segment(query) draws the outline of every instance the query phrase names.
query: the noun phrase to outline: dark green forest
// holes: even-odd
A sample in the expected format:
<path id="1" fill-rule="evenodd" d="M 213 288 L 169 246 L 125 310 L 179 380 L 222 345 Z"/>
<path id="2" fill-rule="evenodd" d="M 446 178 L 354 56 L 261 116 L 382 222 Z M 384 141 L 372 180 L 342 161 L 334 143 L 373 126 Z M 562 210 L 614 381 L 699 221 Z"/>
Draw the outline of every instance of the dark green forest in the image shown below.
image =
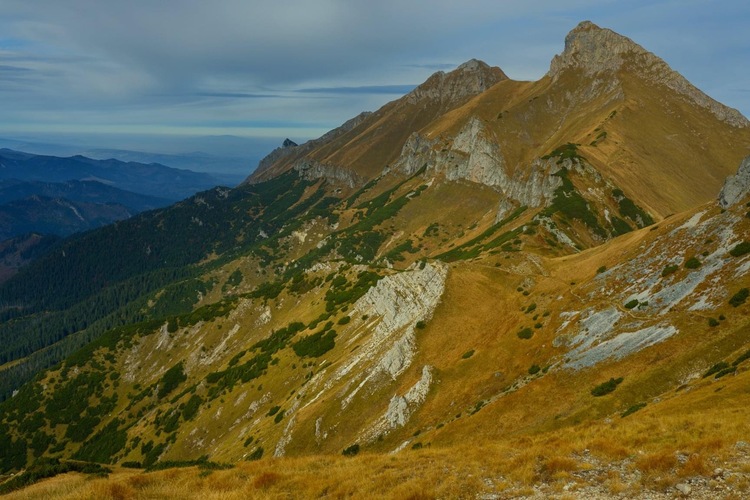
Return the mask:
<path id="1" fill-rule="evenodd" d="M 257 247 L 257 255 L 270 257 L 277 239 L 289 233 L 302 223 L 299 216 L 304 213 L 313 216 L 329 213 L 326 209 L 337 199 L 325 198 L 321 188 L 299 203 L 303 193 L 314 183 L 299 179 L 295 172 L 291 172 L 263 183 L 241 186 L 235 189 L 217 188 L 203 192 L 170 207 L 145 213 L 100 229 L 76 235 L 55 246 L 49 253 L 28 265 L 0 287 L 0 364 L 23 359 L 5 371 L 0 379 L 0 401 L 5 399 L 20 385 L 41 370 L 51 366 L 112 328 L 182 314 L 192 310 L 197 290 L 205 291 L 213 284 L 200 282 L 197 276 Z M 160 289 L 166 289 L 156 307 L 147 307 L 148 300 Z M 219 255 L 218 259 L 206 260 L 210 255 Z M 271 237 L 262 239 L 261 233 Z"/>

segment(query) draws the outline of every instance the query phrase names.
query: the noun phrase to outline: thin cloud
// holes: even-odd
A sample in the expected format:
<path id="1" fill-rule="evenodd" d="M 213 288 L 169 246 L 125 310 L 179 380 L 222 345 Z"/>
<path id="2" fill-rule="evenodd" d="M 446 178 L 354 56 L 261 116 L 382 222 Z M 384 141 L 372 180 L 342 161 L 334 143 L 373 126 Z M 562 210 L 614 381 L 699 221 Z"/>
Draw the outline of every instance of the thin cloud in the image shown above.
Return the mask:
<path id="1" fill-rule="evenodd" d="M 340 94 L 391 94 L 402 95 L 407 93 L 414 89 L 417 85 L 412 84 L 408 85 L 375 85 L 359 86 L 351 87 L 352 86 L 330 87 L 306 88 L 297 90 L 296 92 L 303 93 Z"/>
<path id="2" fill-rule="evenodd" d="M 231 98 L 252 99 L 275 98 L 280 98 L 284 96 L 270 94 L 255 94 L 247 93 L 225 92 L 199 92 L 194 95 L 204 97 Z"/>
<path id="3" fill-rule="evenodd" d="M 405 64 L 404 67 L 411 68 L 432 70 L 433 71 L 438 71 L 451 70 L 457 67 L 459 64 L 449 63 L 429 63 L 427 64 Z"/>
<path id="4" fill-rule="evenodd" d="M 31 71 L 33 71 L 28 68 L 15 66 L 4 65 L 0 65 L 0 72 L 17 73 L 26 73 Z"/>

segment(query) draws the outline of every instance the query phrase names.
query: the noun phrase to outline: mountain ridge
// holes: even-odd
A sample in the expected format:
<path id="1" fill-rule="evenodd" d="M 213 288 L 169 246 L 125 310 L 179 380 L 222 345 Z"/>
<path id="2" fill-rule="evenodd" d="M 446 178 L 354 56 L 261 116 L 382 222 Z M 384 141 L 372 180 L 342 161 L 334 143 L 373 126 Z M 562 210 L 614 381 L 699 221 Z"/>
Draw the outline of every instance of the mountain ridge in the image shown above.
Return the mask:
<path id="1" fill-rule="evenodd" d="M 750 369 L 750 232 L 749 131 L 721 120 L 712 111 L 635 72 L 590 73 L 572 66 L 534 82 L 513 81 L 474 61 L 463 69 L 496 75 L 453 102 L 455 86 L 438 75 L 433 83 L 440 91 L 410 103 L 409 94 L 306 145 L 284 144 L 238 189 L 210 189 L 176 204 L 63 241 L 0 288 L 1 388 L 8 396 L 28 370 L 39 374 L 0 405 L 0 470 L 21 470 L 38 456 L 149 468 L 176 465 L 241 464 L 191 485 L 203 493 L 221 478 L 246 494 L 366 494 L 368 484 L 349 485 L 320 472 L 321 460 L 351 474 L 360 463 L 382 460 L 403 464 L 408 491 L 394 487 L 393 496 L 552 497 L 556 495 L 669 497 L 690 487 L 707 497 L 744 491 L 750 484 L 746 387 Z M 154 492 L 146 472 L 117 473 L 107 487 Z M 301 456 L 317 463 L 316 482 L 304 475 Z M 170 477 L 189 478 L 203 473 L 189 468 Z M 574 36 L 595 29 L 584 23 Z"/>
<path id="2" fill-rule="evenodd" d="M 176 201 L 218 184 L 211 175 L 168 167 L 158 164 L 145 164 L 134 162 L 123 162 L 115 159 L 95 160 L 79 155 L 63 157 L 25 153 L 7 149 L 0 149 L 0 178 L 47 182 L 66 182 L 72 180 L 95 180 L 124 190 L 160 198 L 166 198 Z"/>
<path id="3" fill-rule="evenodd" d="M 436 157 L 465 156 L 467 144 L 453 150 L 450 143 L 487 137 L 494 146 L 487 149 L 481 161 L 478 153 L 468 159 L 470 166 L 446 165 L 449 177 L 484 178 L 507 196 L 518 189 L 495 178 L 498 173 L 521 182 L 539 175 L 539 161 L 565 143 L 577 143 L 590 163 L 620 188 L 655 215 L 662 217 L 688 208 L 695 200 L 706 201 L 714 197 L 725 177 L 733 172 L 738 162 L 747 154 L 750 140 L 746 119 L 738 112 L 716 102 L 690 84 L 663 61 L 628 38 L 584 21 L 568 34 L 563 52 L 553 58 L 548 75 L 536 82 L 515 82 L 501 72 L 473 59 L 447 75 L 459 81 L 464 73 L 481 75 L 490 72 L 494 75 L 484 86 L 470 87 L 472 96 L 444 111 L 435 103 L 430 110 L 409 111 L 402 101 L 421 96 L 422 107 L 441 100 L 430 95 L 447 76 L 439 71 L 405 97 L 388 104 L 373 114 L 357 116 L 338 132 L 337 141 L 324 137 L 287 151 L 280 161 L 270 156 L 261 162 L 263 168 L 251 174 L 247 182 L 264 179 L 293 168 L 309 179 L 327 177 L 351 189 L 394 170 L 393 166 L 411 163 L 413 172 L 422 155 Z M 431 121 L 414 122 L 397 137 L 377 131 L 391 129 L 366 125 L 398 109 L 413 116 L 434 116 Z M 691 138 L 697 135 L 702 140 L 725 144 L 708 151 Z M 373 149 L 377 143 L 379 162 L 361 152 L 365 141 Z M 634 176 L 627 172 L 634 164 L 638 170 Z M 693 180 L 683 172 L 688 165 Z M 707 110 L 705 117 L 698 109 Z"/>

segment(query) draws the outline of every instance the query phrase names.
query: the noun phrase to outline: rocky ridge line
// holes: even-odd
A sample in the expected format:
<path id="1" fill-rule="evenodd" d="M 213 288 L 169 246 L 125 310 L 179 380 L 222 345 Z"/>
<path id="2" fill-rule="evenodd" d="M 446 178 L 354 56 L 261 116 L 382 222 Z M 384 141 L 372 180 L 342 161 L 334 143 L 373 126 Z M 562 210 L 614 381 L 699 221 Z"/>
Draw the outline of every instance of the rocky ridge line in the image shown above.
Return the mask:
<path id="1" fill-rule="evenodd" d="M 589 21 L 583 21 L 566 36 L 564 51 L 552 59 L 548 76 L 556 80 L 563 71 L 569 68 L 581 70 L 590 78 L 602 73 L 615 73 L 631 61 L 638 73 L 654 83 L 666 86 L 690 102 L 708 110 L 719 119 L 735 127 L 749 127 L 750 123 L 741 113 L 714 100 L 694 86 L 661 59 L 627 37 L 600 27 Z"/>
<path id="2" fill-rule="evenodd" d="M 471 59 L 449 73 L 440 71 L 435 73 L 406 96 L 407 102 L 415 104 L 425 101 L 432 102 L 436 101 L 442 104 L 454 104 L 469 97 L 482 93 L 500 81 L 508 79 L 507 75 L 498 67 L 491 67 L 482 61 Z"/>

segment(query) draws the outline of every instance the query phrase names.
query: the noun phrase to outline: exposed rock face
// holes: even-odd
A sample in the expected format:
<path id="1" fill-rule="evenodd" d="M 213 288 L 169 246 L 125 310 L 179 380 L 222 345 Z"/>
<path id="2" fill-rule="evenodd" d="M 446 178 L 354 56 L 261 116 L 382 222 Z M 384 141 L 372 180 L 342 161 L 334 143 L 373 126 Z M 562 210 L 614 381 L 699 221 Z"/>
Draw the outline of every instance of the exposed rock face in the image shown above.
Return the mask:
<path id="1" fill-rule="evenodd" d="M 287 137 L 281 147 L 276 148 L 259 162 L 258 166 L 253 174 L 261 173 L 269 168 L 278 161 L 294 153 L 298 145 L 289 139 Z"/>
<path id="2" fill-rule="evenodd" d="M 426 399 L 433 380 L 433 367 L 425 365 L 422 370 L 421 377 L 403 396 L 396 394 L 391 398 L 387 409 L 384 414 L 380 417 L 368 428 L 359 436 L 359 440 L 365 442 L 372 442 L 380 436 L 387 434 L 394 429 L 405 426 L 408 422 L 411 416 L 422 404 Z"/>
<path id="3" fill-rule="evenodd" d="M 727 208 L 732 205 L 741 200 L 747 195 L 750 190 L 750 157 L 746 157 L 742 162 L 736 174 L 728 177 L 719 195 L 718 200 L 719 205 L 723 208 Z"/>
<path id="4" fill-rule="evenodd" d="M 603 29 L 588 21 L 583 21 L 565 37 L 565 51 L 553 58 L 548 75 L 555 81 L 564 70 L 572 68 L 582 71 L 588 76 L 593 77 L 601 73 L 610 73 L 609 78 L 613 78 L 615 73 L 627 65 L 629 71 L 634 72 L 654 83 L 666 86 L 680 95 L 686 100 L 708 110 L 721 120 L 735 127 L 750 127 L 750 122 L 738 111 L 723 105 L 712 99 L 688 82 L 683 76 L 676 72 L 664 61 L 628 38 L 607 29 Z"/>
<path id="5" fill-rule="evenodd" d="M 329 164 L 325 164 L 309 158 L 305 158 L 294 164 L 294 170 L 298 172 L 301 177 L 307 180 L 315 180 L 323 178 L 334 184 L 342 184 L 352 188 L 364 184 L 364 180 L 352 170 Z"/>
<path id="6" fill-rule="evenodd" d="M 442 104 L 452 104 L 485 91 L 498 82 L 508 78 L 500 68 L 492 67 L 481 61 L 471 59 L 454 70 L 448 73 L 440 72 L 435 73 L 424 83 L 407 95 L 408 102 L 414 104 L 424 101 L 436 101 Z"/>
<path id="7" fill-rule="evenodd" d="M 393 169 L 411 175 L 426 165 L 428 170 L 443 174 L 449 180 L 468 180 L 494 188 L 501 192 L 514 203 L 535 207 L 544 205 L 553 198 L 555 189 L 562 183 L 560 178 L 552 175 L 560 168 L 554 160 L 536 160 L 526 168 L 518 169 L 510 176 L 497 138 L 479 119 L 473 116 L 453 139 L 451 144 L 444 145 L 415 133 L 407 141 L 398 160 L 394 164 Z M 513 205 L 505 202 L 499 209 L 499 217 L 508 212 Z"/>
<path id="8" fill-rule="evenodd" d="M 403 427 L 408 421 L 412 413 L 425 401 L 432 382 L 432 367 L 428 365 L 423 367 L 421 379 L 402 396 L 394 395 L 390 401 L 388 409 L 383 417 L 375 427 L 379 430 L 393 429 L 399 427 Z"/>
<path id="9" fill-rule="evenodd" d="M 394 380 L 410 366 L 415 352 L 414 332 L 417 321 L 429 320 L 443 293 L 448 270 L 446 265 L 436 262 L 426 264 L 423 269 L 416 269 L 385 277 L 356 302 L 353 309 L 358 314 L 366 315 L 378 321 L 368 341 L 359 349 L 350 362 L 338 371 L 336 378 L 351 377 L 350 385 L 359 384 L 342 399 L 342 407 L 346 407 L 356 394 L 369 382 L 373 382 L 385 376 L 385 380 Z M 362 366 L 366 363 L 370 363 L 369 367 Z"/>
<path id="10" fill-rule="evenodd" d="M 518 202 L 523 205 L 534 207 L 545 205 L 553 199 L 555 190 L 562 184 L 561 178 L 552 174 L 559 171 L 561 167 L 554 159 L 536 159 L 527 168 L 517 170 L 506 188 L 505 193 L 507 197 Z"/>

